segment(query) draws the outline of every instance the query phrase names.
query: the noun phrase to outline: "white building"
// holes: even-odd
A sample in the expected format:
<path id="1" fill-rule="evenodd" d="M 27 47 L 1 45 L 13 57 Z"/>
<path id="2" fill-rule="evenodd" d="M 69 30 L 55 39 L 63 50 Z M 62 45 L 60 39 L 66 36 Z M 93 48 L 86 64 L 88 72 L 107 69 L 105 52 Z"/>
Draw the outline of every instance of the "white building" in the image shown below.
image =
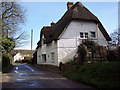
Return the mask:
<path id="1" fill-rule="evenodd" d="M 22 56 L 20 52 L 18 52 L 13 58 L 15 63 L 15 61 L 18 61 L 25 59 L 24 58 L 23 54 Z"/>
<path id="2" fill-rule="evenodd" d="M 73 5 L 73 3 L 72 2 L 68 2 L 67 5 L 68 10 L 65 13 L 61 19 L 56 23 L 52 22 L 51 25 L 52 26 L 44 26 L 41 31 L 40 36 L 40 40 L 36 49 L 37 51 L 37 64 L 47 64 L 59 66 L 60 61 L 61 62 L 64 63 L 75 55 L 77 46 L 80 44 L 83 39 L 85 39 L 89 38 L 93 40 L 100 45 L 106 46 L 111 39 L 108 34 L 104 28 L 101 23 L 95 15 L 94 15 L 85 7 L 79 2 L 78 2 Z"/>

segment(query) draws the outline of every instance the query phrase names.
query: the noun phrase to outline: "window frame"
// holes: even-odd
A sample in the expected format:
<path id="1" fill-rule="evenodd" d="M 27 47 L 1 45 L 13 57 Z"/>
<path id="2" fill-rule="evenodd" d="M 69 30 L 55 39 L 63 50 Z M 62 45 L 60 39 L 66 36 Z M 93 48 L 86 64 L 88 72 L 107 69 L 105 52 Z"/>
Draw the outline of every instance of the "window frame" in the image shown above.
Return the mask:
<path id="1" fill-rule="evenodd" d="M 42 54 L 42 61 L 44 62 L 48 61 L 47 60 L 46 54 Z"/>
<path id="2" fill-rule="evenodd" d="M 88 38 L 88 32 L 85 32 L 85 38 Z"/>
<path id="3" fill-rule="evenodd" d="M 82 32 L 80 32 L 80 38 L 84 38 L 84 33 Z"/>
<path id="4" fill-rule="evenodd" d="M 51 60 L 54 61 L 55 57 L 55 53 L 53 52 L 51 52 Z"/>
<path id="5" fill-rule="evenodd" d="M 90 36 L 93 38 L 97 37 L 96 36 L 96 32 L 94 31 L 90 31 L 91 36 L 90 34 Z"/>

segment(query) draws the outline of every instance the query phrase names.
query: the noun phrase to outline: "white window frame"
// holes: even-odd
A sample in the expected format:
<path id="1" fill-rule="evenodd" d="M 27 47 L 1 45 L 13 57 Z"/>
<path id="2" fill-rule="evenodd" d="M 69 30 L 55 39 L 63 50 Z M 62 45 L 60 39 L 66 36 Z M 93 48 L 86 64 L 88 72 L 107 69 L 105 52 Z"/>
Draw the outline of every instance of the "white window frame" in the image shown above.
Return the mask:
<path id="1" fill-rule="evenodd" d="M 85 34 L 85 39 L 88 39 L 88 32 L 83 33 Z M 86 37 L 86 35 L 87 35 L 87 36 Z"/>
<path id="2" fill-rule="evenodd" d="M 88 37 L 88 32 L 80 32 L 80 38 L 83 39 L 87 39 Z M 81 37 L 82 35 L 83 33 L 83 37 Z M 87 34 L 87 38 L 86 36 Z"/>
<path id="3" fill-rule="evenodd" d="M 80 38 L 84 38 L 84 33 L 82 32 L 80 32 Z M 82 35 L 81 36 L 81 34 L 82 34 Z"/>

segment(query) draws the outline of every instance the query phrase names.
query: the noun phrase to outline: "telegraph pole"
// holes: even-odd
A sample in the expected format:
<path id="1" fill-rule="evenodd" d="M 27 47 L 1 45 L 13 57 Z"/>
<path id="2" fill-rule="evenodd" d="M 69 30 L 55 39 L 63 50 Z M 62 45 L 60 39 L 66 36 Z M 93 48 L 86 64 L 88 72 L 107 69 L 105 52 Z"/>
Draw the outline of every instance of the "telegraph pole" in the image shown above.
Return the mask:
<path id="1" fill-rule="evenodd" d="M 31 31 L 31 59 L 32 57 L 32 49 L 33 37 L 33 28 Z"/>

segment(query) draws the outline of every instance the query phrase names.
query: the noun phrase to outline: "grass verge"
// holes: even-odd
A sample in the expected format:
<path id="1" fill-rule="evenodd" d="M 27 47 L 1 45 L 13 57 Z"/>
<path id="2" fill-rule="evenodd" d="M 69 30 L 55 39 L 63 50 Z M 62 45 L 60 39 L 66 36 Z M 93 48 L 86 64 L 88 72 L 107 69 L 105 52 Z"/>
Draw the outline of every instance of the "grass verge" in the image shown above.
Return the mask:
<path id="1" fill-rule="evenodd" d="M 96 88 L 120 88 L 120 62 L 107 62 L 109 63 L 103 62 L 99 62 L 101 63 L 84 64 L 83 66 L 79 66 L 81 67 L 76 71 L 72 73 L 64 72 L 63 71 L 63 75 L 70 79 L 71 79 L 78 82 L 84 83 L 88 85 L 92 86 Z"/>

